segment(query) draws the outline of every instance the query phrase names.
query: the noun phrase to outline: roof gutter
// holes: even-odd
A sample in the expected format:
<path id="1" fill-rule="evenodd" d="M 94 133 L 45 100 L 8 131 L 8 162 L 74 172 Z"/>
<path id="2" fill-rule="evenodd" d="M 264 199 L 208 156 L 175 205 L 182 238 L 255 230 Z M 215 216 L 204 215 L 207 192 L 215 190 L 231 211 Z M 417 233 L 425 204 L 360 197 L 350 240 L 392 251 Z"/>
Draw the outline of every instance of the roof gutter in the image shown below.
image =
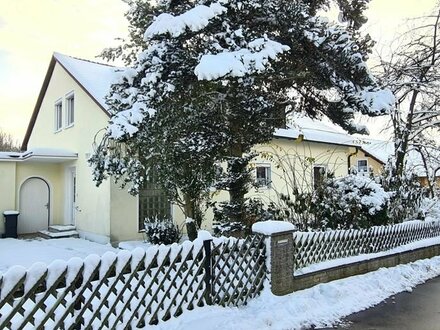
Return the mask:
<path id="1" fill-rule="evenodd" d="M 359 151 L 359 147 L 356 146 L 355 148 L 355 152 L 349 154 L 347 160 L 348 170 L 348 174 L 350 174 L 351 164 L 351 157 L 357 155 Z"/>

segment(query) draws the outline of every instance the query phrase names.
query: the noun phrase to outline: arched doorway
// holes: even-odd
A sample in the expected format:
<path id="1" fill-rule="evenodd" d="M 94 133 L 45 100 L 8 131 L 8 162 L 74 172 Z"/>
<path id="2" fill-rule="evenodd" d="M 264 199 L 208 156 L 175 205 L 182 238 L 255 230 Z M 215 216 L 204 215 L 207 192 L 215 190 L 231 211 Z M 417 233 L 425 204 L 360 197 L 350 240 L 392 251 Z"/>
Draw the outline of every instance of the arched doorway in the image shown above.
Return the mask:
<path id="1" fill-rule="evenodd" d="M 19 234 L 32 233 L 38 232 L 40 230 L 48 229 L 50 212 L 50 191 L 48 183 L 42 179 L 37 177 L 33 177 L 26 180 L 20 187 L 20 213 L 17 230 Z"/>

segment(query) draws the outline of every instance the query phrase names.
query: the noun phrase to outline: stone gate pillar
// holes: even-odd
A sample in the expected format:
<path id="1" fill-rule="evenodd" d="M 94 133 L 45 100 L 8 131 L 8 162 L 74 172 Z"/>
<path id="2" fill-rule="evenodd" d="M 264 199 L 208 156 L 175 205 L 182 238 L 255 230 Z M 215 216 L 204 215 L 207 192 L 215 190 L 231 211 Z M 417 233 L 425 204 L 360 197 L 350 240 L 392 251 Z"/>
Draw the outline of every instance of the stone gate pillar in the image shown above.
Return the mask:
<path id="1" fill-rule="evenodd" d="M 293 233 L 295 229 L 294 225 L 288 222 L 280 221 L 265 221 L 255 223 L 252 227 L 252 231 L 255 233 L 266 235 L 267 257 L 267 266 L 271 284 L 271 290 L 274 295 L 285 295 L 293 292 L 294 255 L 294 250 Z"/>

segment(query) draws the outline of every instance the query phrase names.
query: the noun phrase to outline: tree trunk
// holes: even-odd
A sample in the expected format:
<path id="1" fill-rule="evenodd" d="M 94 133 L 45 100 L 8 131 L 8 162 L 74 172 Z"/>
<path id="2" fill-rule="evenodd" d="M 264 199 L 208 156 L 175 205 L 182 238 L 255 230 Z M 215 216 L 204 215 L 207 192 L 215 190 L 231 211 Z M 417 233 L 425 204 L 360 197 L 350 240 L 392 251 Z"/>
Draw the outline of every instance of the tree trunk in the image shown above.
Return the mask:
<path id="1" fill-rule="evenodd" d="M 242 157 L 243 153 L 241 145 L 237 143 L 231 147 L 231 155 L 232 159 L 229 164 L 228 168 L 228 172 L 231 182 L 229 187 L 229 191 L 231 211 L 232 211 L 229 216 L 231 221 L 236 222 L 245 223 L 245 216 L 244 207 L 246 188 L 246 170 L 247 165 L 244 161 Z"/>
<path id="2" fill-rule="evenodd" d="M 197 237 L 197 228 L 195 219 L 195 215 L 194 202 L 189 196 L 185 194 L 184 197 L 184 211 L 186 226 L 188 237 L 190 241 L 194 241 Z"/>
<path id="3" fill-rule="evenodd" d="M 406 121 L 406 124 L 404 128 L 399 130 L 398 138 L 400 142 L 395 144 L 396 163 L 395 164 L 395 172 L 393 175 L 401 178 L 403 173 L 405 169 L 405 156 L 407 155 L 409 143 L 409 135 L 413 129 L 413 120 L 416 103 L 419 92 L 416 90 L 412 92 L 411 99 L 409 106 L 409 109 Z M 397 125 L 401 125 L 398 122 Z"/>

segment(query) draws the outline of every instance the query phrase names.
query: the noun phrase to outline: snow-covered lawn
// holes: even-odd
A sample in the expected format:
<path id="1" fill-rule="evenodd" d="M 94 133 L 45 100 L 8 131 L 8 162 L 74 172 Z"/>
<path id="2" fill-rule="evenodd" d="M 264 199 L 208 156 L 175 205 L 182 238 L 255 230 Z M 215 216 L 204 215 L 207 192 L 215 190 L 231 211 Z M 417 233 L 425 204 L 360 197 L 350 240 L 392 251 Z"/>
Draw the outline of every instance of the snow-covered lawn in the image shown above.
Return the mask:
<path id="1" fill-rule="evenodd" d="M 403 291 L 411 291 L 415 286 L 440 275 L 440 257 L 435 257 L 431 259 L 420 260 L 410 264 L 397 266 L 392 268 L 383 268 L 367 274 L 352 277 L 320 285 L 284 296 L 279 297 L 272 295 L 266 287 L 261 296 L 249 302 L 247 306 L 238 308 L 224 308 L 216 306 L 198 308 L 192 311 L 186 311 L 179 317 L 161 323 L 157 326 L 146 327 L 146 329 L 157 330 L 165 329 L 169 330 L 200 329 L 224 330 L 235 329 L 245 330 L 268 329 L 300 329 L 314 326 L 319 327 L 329 326 L 347 315 L 366 309 L 379 303 L 389 297 Z"/>
<path id="2" fill-rule="evenodd" d="M 42 262 L 48 264 L 57 259 L 68 260 L 73 257 L 77 257 L 84 258 L 91 254 L 103 255 L 106 251 L 112 251 L 116 253 L 120 250 L 114 248 L 110 245 L 104 245 L 81 239 L 73 238 L 69 238 L 46 240 L 19 240 L 7 238 L 5 239 L 0 239 L 0 273 L 5 273 L 10 266 L 19 265 L 28 268 L 36 262 Z"/>

